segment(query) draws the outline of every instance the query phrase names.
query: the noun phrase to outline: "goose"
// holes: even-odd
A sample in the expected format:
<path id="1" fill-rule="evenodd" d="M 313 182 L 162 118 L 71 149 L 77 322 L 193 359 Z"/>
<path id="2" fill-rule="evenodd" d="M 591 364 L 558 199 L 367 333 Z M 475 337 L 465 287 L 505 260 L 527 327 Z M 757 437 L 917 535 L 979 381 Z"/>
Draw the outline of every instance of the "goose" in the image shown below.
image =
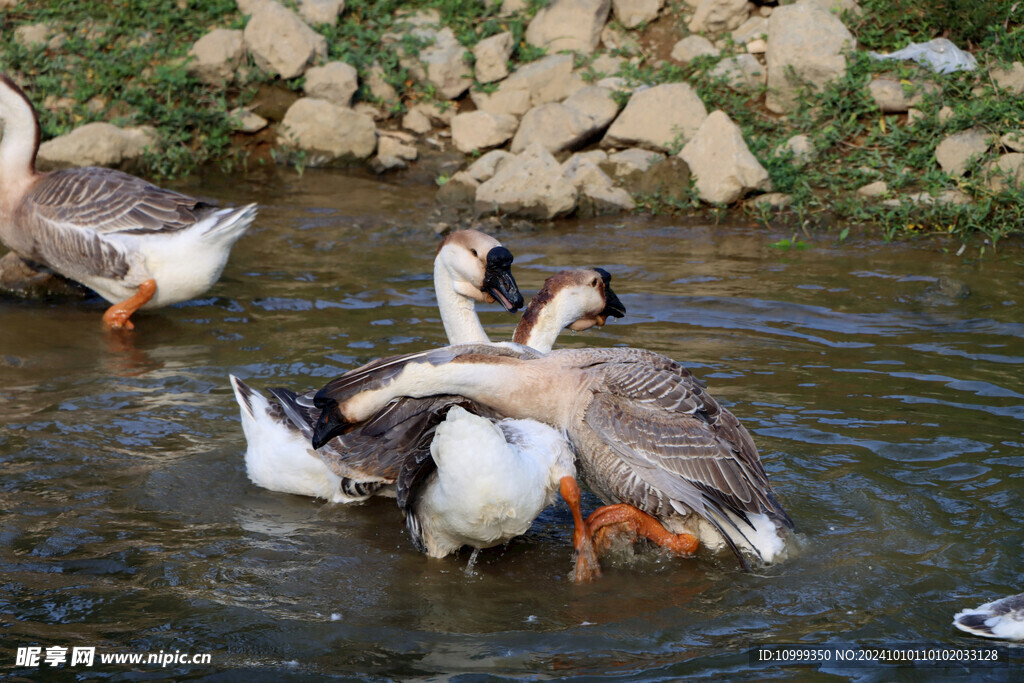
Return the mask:
<path id="1" fill-rule="evenodd" d="M 507 418 L 537 420 L 565 433 L 590 488 L 606 503 L 581 524 L 574 511 L 577 582 L 590 580 L 601 574 L 594 559 L 610 532 L 622 527 L 683 555 L 692 555 L 701 543 L 716 549 L 727 546 L 746 570 L 745 551 L 766 563 L 782 560 L 786 547 L 781 534 L 794 525 L 775 498 L 751 436 L 730 411 L 720 406 L 690 372 L 667 356 L 629 347 L 564 349 L 542 354 L 525 346 L 465 344 L 378 360 L 332 380 L 313 397 L 322 414 L 313 431 L 314 448 L 375 415 L 397 397 L 461 396 Z"/>
<path id="2" fill-rule="evenodd" d="M 27 96 L 7 75 L 0 73 L 0 122 L 4 131 L 0 144 L 0 240 L 23 259 L 43 265 L 94 290 L 112 304 L 102 316 L 108 328 L 135 329 L 130 317 L 141 308 L 156 308 L 195 298 L 211 287 L 223 270 L 231 249 L 255 218 L 256 204 L 235 208 L 219 208 L 206 202 L 153 185 L 137 177 L 112 169 L 88 166 L 41 174 L 34 169 L 40 134 L 38 118 Z"/>
<path id="3" fill-rule="evenodd" d="M 270 390 L 277 400 L 273 402 L 234 375 L 229 375 L 240 411 L 243 430 L 247 444 L 245 459 L 248 478 L 256 485 L 273 491 L 322 498 L 339 504 L 364 500 L 392 482 L 393 478 L 380 475 L 394 469 L 393 462 L 375 463 L 372 470 L 361 468 L 353 461 L 347 465 L 345 452 L 326 447 L 319 453 L 310 447 L 311 427 L 317 417 L 308 415 L 308 409 L 296 402 L 301 394 L 284 389 Z M 512 253 L 494 238 L 475 229 L 451 232 L 438 246 L 433 267 L 435 292 L 443 324 L 449 339 L 458 342 L 489 342 L 475 310 L 475 302 L 498 302 L 511 313 L 523 305 L 523 298 L 511 273 Z M 382 441 L 376 457 L 397 452 L 398 444 L 394 441 Z"/>
<path id="4" fill-rule="evenodd" d="M 954 615 L 953 625 L 961 630 L 978 636 L 1008 640 L 1024 640 L 1024 593 L 982 604 L 974 609 L 965 609 Z"/>

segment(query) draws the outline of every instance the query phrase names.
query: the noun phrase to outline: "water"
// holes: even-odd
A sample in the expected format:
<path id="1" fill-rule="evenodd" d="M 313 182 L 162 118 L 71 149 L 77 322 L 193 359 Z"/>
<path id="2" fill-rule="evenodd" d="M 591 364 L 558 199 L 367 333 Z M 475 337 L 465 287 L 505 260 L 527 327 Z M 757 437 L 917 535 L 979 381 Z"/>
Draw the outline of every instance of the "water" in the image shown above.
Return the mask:
<path id="1" fill-rule="evenodd" d="M 60 668 L 69 675 L 124 680 L 245 677 L 254 681 L 318 677 L 419 680 L 546 679 L 580 676 L 601 680 L 820 678 L 871 680 L 958 678 L 960 669 L 751 667 L 749 649 L 773 643 L 924 643 L 944 647 L 989 644 L 954 630 L 950 617 L 959 609 L 1024 589 L 1024 269 L 1020 252 L 972 263 L 917 245 L 846 244 L 816 238 L 805 252 L 769 248 L 778 237 L 740 225 L 716 227 L 668 219 L 574 221 L 500 236 L 516 255 L 515 274 L 528 297 L 549 274 L 565 266 L 606 266 L 629 315 L 599 331 L 561 336 L 561 346 L 628 344 L 667 353 L 695 370 L 753 433 L 778 496 L 797 524 L 799 554 L 782 565 L 744 575 L 729 561 L 671 559 L 649 550 L 608 564 L 602 581 L 582 587 L 570 583 L 571 517 L 563 505 L 547 510 L 528 535 L 500 548 L 433 561 L 414 552 L 392 500 L 347 507 L 261 490 L 247 482 L 243 462 L 244 440 L 226 374 L 236 373 L 256 386 L 312 387 L 368 359 L 443 344 L 430 275 L 436 240 L 424 218 L 431 208 L 431 188 L 312 171 L 185 182 L 178 189 L 236 203 L 260 201 L 258 222 L 236 247 L 221 281 L 203 299 L 137 316 L 135 334 L 109 334 L 100 327 L 101 303 L 0 302 L 0 671 L 34 679 L 51 667 L 14 667 L 16 647 L 95 646 L 98 653 L 210 653 L 210 665 L 111 664 Z M 481 313 L 492 339 L 510 338 L 515 320 L 491 305 Z M 1011 680 L 1024 664 L 1021 647 L 1007 650 L 1015 668 L 975 669 L 973 679 Z M 941 275 L 965 281 L 973 292 L 965 300 L 933 292 Z"/>

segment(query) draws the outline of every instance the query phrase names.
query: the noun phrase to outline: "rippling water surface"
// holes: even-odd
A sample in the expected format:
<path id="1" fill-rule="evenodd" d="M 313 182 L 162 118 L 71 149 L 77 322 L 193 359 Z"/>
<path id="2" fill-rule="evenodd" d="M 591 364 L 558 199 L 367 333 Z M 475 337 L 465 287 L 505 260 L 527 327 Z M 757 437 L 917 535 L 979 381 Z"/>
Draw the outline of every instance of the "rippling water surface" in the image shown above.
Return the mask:
<path id="1" fill-rule="evenodd" d="M 14 667 L 17 647 L 92 646 L 105 653 L 211 653 L 211 665 L 62 666 L 65 674 L 121 680 L 230 676 L 244 670 L 252 681 L 318 676 L 379 679 L 590 678 L 633 681 L 722 676 L 747 679 L 810 677 L 867 680 L 956 678 L 960 669 L 751 667 L 749 649 L 766 643 L 926 643 L 948 647 L 983 644 L 950 626 L 954 611 L 1024 589 L 1024 260 L 1019 252 L 971 263 L 920 245 L 835 244 L 822 237 L 804 252 L 772 249 L 773 236 L 742 226 L 707 226 L 657 218 L 568 222 L 499 236 L 516 256 L 515 274 L 527 297 L 562 266 L 608 267 L 629 315 L 596 332 L 560 337 L 561 346 L 624 344 L 657 350 L 688 364 L 752 431 L 778 496 L 797 524 L 799 553 L 781 565 L 744 575 L 727 559 L 672 560 L 650 550 L 616 561 L 595 585 L 575 586 L 566 578 L 571 568 L 571 517 L 562 505 L 547 510 L 527 536 L 482 553 L 469 570 L 469 553 L 430 561 L 413 550 L 392 500 L 346 507 L 258 489 L 247 481 L 243 461 L 245 444 L 227 374 L 236 373 L 257 386 L 312 387 L 371 358 L 444 344 L 432 290 L 431 265 L 437 241 L 425 220 L 433 198 L 429 188 L 395 186 L 321 171 L 301 176 L 195 181 L 180 189 L 234 203 L 260 201 L 258 222 L 236 247 L 222 279 L 203 299 L 137 317 L 135 334 L 111 335 L 100 329 L 101 302 L 0 304 L 0 673 L 33 678 L 49 667 Z M 490 305 L 481 314 L 492 338 L 509 338 L 515 320 Z M 1024 654 L 1010 648 L 1011 668 L 975 670 L 974 679 L 1011 680 L 1022 672 Z M 937 290 L 943 275 L 967 282 L 972 295 L 960 299 Z"/>

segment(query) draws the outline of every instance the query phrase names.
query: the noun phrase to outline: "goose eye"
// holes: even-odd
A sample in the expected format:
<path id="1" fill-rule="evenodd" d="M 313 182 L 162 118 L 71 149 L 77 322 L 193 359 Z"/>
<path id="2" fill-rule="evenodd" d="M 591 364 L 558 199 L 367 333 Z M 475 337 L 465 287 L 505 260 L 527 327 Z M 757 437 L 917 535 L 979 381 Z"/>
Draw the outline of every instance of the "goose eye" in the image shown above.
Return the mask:
<path id="1" fill-rule="evenodd" d="M 476 249 L 472 249 L 471 247 L 471 252 L 474 257 L 478 257 L 478 253 Z"/>
<path id="2" fill-rule="evenodd" d="M 594 278 L 591 283 L 591 286 L 596 288 L 598 285 L 599 280 L 598 278 Z"/>

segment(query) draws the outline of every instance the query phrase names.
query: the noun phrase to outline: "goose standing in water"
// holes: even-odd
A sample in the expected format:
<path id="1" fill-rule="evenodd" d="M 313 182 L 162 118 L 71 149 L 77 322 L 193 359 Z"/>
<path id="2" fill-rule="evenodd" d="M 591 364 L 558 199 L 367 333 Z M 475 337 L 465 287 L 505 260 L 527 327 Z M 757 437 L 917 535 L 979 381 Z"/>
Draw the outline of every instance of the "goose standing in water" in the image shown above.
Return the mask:
<path id="1" fill-rule="evenodd" d="M 974 609 L 965 609 L 955 615 L 953 624 L 960 630 L 979 636 L 1009 640 L 1024 640 L 1024 593 L 982 604 Z"/>
<path id="2" fill-rule="evenodd" d="M 386 457 L 391 453 L 396 461 L 404 434 L 395 433 L 391 440 L 381 435 L 380 445 L 372 450 L 378 459 L 367 469 L 346 452 L 328 446 L 318 453 L 310 447 L 312 425 L 320 413 L 310 416 L 308 409 L 297 402 L 301 395 L 285 389 L 272 390 L 278 402 L 272 402 L 235 376 L 230 376 L 240 410 L 243 429 L 247 443 L 245 458 L 248 477 L 256 485 L 273 491 L 318 497 L 338 503 L 362 501 L 395 481 L 388 473 L 400 466 Z M 475 230 L 451 232 L 441 243 L 434 260 L 434 286 L 442 321 L 449 339 L 457 342 L 487 342 L 488 338 L 475 311 L 475 302 L 500 302 L 507 311 L 514 312 L 522 306 L 523 298 L 511 273 L 512 254 L 494 238 Z"/>
<path id="3" fill-rule="evenodd" d="M 157 308 L 194 298 L 206 291 L 219 278 L 234 243 L 246 231 L 256 215 L 256 205 L 220 209 L 199 200 L 155 186 L 136 177 L 112 169 L 92 167 L 40 173 L 34 168 L 41 133 L 35 111 L 23 91 L 7 76 L 0 73 L 0 122 L 4 131 L 0 144 L 0 241 L 24 259 L 44 265 L 66 277 L 86 285 L 113 304 L 102 317 L 109 327 L 132 329 L 131 315 L 140 308 Z"/>
<path id="4" fill-rule="evenodd" d="M 602 539 L 603 530 L 623 526 L 681 554 L 692 554 L 700 542 L 713 547 L 728 546 L 745 567 L 744 550 L 769 563 L 782 557 L 785 544 L 778 532 L 792 528 L 792 521 L 775 499 L 751 437 L 735 417 L 717 403 L 685 368 L 665 356 L 634 348 L 554 350 L 545 356 L 525 347 L 468 344 L 379 360 L 330 381 L 314 398 L 322 413 L 314 432 L 314 447 L 375 414 L 398 397 L 462 396 L 505 417 L 538 420 L 564 432 L 577 455 L 587 483 L 607 505 L 594 513 L 582 529 L 578 517 L 574 541 L 578 552 L 576 579 L 585 581 L 599 574 L 591 543 L 592 538 Z"/>

